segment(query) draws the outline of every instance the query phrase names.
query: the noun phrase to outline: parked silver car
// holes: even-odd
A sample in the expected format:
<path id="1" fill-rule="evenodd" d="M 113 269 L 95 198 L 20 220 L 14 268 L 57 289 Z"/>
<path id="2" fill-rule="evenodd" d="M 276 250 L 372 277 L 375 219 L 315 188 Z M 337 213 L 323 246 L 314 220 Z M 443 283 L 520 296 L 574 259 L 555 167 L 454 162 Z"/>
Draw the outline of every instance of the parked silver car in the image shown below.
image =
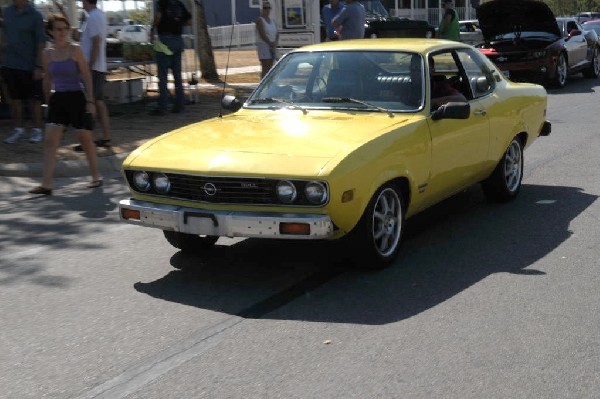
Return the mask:
<path id="1" fill-rule="evenodd" d="M 465 43 L 472 45 L 476 45 L 484 41 L 482 33 L 479 24 L 478 20 L 475 19 L 471 20 L 465 20 L 459 21 L 460 36 L 460 40 Z"/>

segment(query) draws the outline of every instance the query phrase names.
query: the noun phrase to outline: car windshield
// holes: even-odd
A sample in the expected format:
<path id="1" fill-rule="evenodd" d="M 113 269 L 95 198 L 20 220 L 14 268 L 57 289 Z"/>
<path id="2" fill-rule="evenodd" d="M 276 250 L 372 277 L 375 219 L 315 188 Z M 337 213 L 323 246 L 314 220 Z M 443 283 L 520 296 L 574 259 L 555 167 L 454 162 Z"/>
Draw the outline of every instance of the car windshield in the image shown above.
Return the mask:
<path id="1" fill-rule="evenodd" d="M 365 9 L 367 16 L 371 17 L 375 16 L 376 17 L 382 17 L 386 18 L 390 16 L 387 11 L 384 7 L 379 0 L 363 0 L 359 2 L 361 3 Z"/>
<path id="2" fill-rule="evenodd" d="M 591 23 L 585 23 L 581 26 L 585 29 L 588 30 L 593 30 L 598 34 L 600 34 L 600 22 L 593 22 Z"/>
<path id="3" fill-rule="evenodd" d="M 301 110 L 312 109 L 350 109 L 362 111 L 415 112 L 423 108 L 424 78 L 423 58 L 420 54 L 397 51 L 319 51 L 315 52 L 291 52 L 281 59 L 253 93 L 246 103 L 246 107 L 276 109 L 284 108 Z"/>

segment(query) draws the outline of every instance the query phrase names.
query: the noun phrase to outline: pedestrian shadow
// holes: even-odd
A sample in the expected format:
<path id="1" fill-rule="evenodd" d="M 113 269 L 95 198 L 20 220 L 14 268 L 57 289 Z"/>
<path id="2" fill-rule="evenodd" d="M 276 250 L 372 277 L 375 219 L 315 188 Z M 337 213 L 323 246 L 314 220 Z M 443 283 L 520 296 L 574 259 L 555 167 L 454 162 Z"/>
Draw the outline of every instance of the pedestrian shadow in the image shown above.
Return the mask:
<path id="1" fill-rule="evenodd" d="M 451 198 L 410 219 L 406 224 L 404 242 L 399 256 L 393 267 L 377 272 L 365 272 L 349 267 L 347 256 L 341 247 L 328 242 L 298 242 L 263 240 L 246 240 L 231 246 L 218 246 L 202 256 L 192 256 L 177 252 L 170 261 L 176 269 L 156 281 L 135 283 L 134 288 L 139 292 L 168 301 L 243 317 L 360 324 L 386 324 L 412 317 L 443 302 L 496 273 L 509 273 L 519 278 L 542 278 L 553 271 L 545 269 L 543 259 L 573 235 L 569 228 L 572 221 L 598 198 L 574 187 L 523 185 L 519 198 L 508 204 L 493 204 L 486 201 L 478 187 L 474 187 Z"/>

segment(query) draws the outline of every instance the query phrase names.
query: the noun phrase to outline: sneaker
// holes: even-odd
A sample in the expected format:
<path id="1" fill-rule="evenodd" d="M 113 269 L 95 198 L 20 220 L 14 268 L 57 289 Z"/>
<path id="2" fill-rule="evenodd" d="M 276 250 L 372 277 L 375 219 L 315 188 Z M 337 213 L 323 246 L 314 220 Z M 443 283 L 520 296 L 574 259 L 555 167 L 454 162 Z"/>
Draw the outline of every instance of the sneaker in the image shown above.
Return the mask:
<path id="1" fill-rule="evenodd" d="M 40 128 L 32 128 L 31 131 L 31 135 L 29 139 L 29 142 L 32 143 L 38 143 L 42 141 L 43 137 L 42 129 Z"/>
<path id="2" fill-rule="evenodd" d="M 22 137 L 24 133 L 24 129 L 22 128 L 14 128 L 12 133 L 5 139 L 2 141 L 7 144 L 12 144 L 22 139 Z"/>

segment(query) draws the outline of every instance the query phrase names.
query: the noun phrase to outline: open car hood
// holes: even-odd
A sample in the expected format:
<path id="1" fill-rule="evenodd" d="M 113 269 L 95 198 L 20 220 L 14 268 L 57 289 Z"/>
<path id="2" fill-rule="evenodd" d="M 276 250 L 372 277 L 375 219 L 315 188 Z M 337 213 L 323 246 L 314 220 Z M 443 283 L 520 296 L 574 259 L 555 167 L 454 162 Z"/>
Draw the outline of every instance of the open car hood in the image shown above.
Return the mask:
<path id="1" fill-rule="evenodd" d="M 499 35 L 516 32 L 547 32 L 555 35 L 561 37 L 556 20 L 555 16 L 547 5 L 541 1 L 529 0 L 493 0 L 482 4 L 477 9 L 477 16 L 484 39 L 488 41 Z"/>

